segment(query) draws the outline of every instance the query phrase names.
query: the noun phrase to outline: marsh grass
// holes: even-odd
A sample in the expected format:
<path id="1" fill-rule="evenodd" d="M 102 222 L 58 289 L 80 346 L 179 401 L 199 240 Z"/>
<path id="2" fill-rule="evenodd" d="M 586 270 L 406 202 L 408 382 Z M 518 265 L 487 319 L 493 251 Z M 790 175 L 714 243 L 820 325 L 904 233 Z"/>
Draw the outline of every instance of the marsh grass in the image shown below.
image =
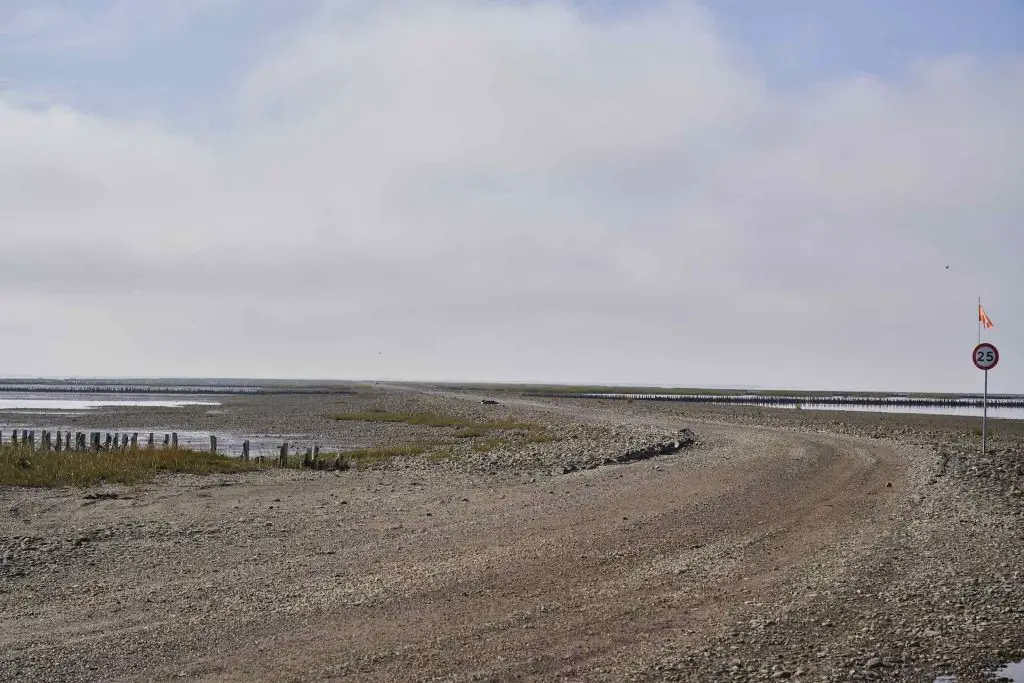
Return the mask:
<path id="1" fill-rule="evenodd" d="M 477 424 L 470 420 L 453 416 L 444 416 L 429 412 L 411 413 L 401 413 L 389 412 L 372 408 L 364 411 L 336 414 L 331 416 L 332 419 L 340 421 L 359 421 L 383 423 L 403 423 L 414 425 L 433 427 L 471 427 Z"/>
<path id="2" fill-rule="evenodd" d="M 361 411 L 331 415 L 334 420 L 402 424 L 433 427 L 455 427 L 454 437 L 459 440 L 472 440 L 471 448 L 474 452 L 486 453 L 505 445 L 524 442 L 537 444 L 561 441 L 543 425 L 510 418 L 484 421 L 427 412 L 389 412 L 375 407 Z M 419 442 L 397 446 L 381 446 L 343 454 L 351 457 L 352 462 L 358 467 L 364 467 L 389 460 L 394 457 L 429 453 L 426 459 L 432 462 L 439 462 L 460 457 L 449 448 L 453 444 Z M 436 451 L 437 446 L 447 446 L 444 450 Z"/>
<path id="3" fill-rule="evenodd" d="M 356 467 L 360 469 L 385 462 L 397 457 L 417 456 L 428 452 L 435 444 L 423 442 L 370 447 L 345 452 L 340 454 Z"/>
<path id="4" fill-rule="evenodd" d="M 99 483 L 137 484 L 150 481 L 160 473 L 182 473 L 202 475 L 220 473 L 239 473 L 274 468 L 273 462 L 256 462 L 185 449 L 131 449 L 112 451 L 33 451 L 27 448 L 9 445 L 0 446 L 0 486 L 43 487 L 68 486 L 87 486 Z"/>
<path id="5" fill-rule="evenodd" d="M 408 413 L 388 412 L 374 408 L 362 411 L 331 415 L 332 419 L 340 421 L 358 421 L 382 423 L 402 423 L 412 425 L 434 427 L 454 427 L 458 429 L 455 435 L 460 438 L 475 438 L 485 436 L 491 432 L 499 430 L 505 431 L 520 430 L 533 433 L 543 431 L 545 426 L 510 418 L 486 421 L 479 421 L 457 416 L 443 415 L 427 412 Z"/>

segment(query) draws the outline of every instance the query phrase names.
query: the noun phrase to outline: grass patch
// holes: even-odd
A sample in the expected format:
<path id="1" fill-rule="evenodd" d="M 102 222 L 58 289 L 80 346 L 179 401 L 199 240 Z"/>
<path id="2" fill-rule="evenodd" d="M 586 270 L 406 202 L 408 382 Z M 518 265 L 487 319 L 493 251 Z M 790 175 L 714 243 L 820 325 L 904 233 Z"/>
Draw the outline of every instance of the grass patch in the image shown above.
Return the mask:
<path id="1" fill-rule="evenodd" d="M 455 453 L 448 449 L 443 449 L 443 450 L 432 452 L 426 456 L 426 461 L 436 464 L 453 460 L 456 460 L 460 457 Z"/>
<path id="2" fill-rule="evenodd" d="M 0 485 L 29 487 L 88 486 L 102 482 L 132 485 L 150 481 L 157 475 L 163 473 L 182 473 L 202 475 L 220 473 L 238 473 L 272 468 L 271 462 L 260 463 L 184 449 L 133 449 L 113 451 L 74 451 L 50 452 L 34 451 L 21 446 L 2 445 L 0 449 Z"/>
<path id="3" fill-rule="evenodd" d="M 332 419 L 340 421 L 359 421 L 383 423 L 404 423 L 412 425 L 435 427 L 470 427 L 476 424 L 472 421 L 453 416 L 444 416 L 429 412 L 413 413 L 405 413 L 387 412 L 380 409 L 370 409 L 363 411 L 331 415 Z"/>
<path id="4" fill-rule="evenodd" d="M 363 468 L 388 461 L 396 457 L 420 455 L 430 450 L 431 444 L 417 443 L 377 446 L 345 452 L 341 454 L 358 468 Z"/>
<path id="5" fill-rule="evenodd" d="M 332 419 L 342 421 L 358 421 L 382 423 L 401 423 L 420 426 L 439 427 L 455 427 L 459 429 L 455 436 L 462 438 L 474 438 L 484 436 L 491 431 L 500 430 L 521 430 L 531 432 L 545 429 L 542 425 L 509 418 L 487 421 L 478 421 L 456 416 L 450 416 L 427 412 L 409 413 L 388 412 L 372 408 L 364 411 L 336 414 L 331 416 Z"/>
<path id="6" fill-rule="evenodd" d="M 473 444 L 473 449 L 477 452 L 486 453 L 496 449 L 506 444 L 508 440 L 498 437 L 488 437 L 490 438 L 483 439 Z"/>

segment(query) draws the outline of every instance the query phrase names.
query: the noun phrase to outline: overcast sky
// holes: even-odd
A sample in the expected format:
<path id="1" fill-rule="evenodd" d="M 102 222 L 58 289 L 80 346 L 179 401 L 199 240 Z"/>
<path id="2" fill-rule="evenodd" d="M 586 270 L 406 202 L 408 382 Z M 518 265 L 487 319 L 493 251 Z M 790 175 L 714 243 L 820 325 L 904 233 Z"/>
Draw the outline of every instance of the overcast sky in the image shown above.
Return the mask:
<path id="1" fill-rule="evenodd" d="M 1024 10 L 1019 0 L 815 0 L 674 2 L 654 0 L 176 0 L 0 0 L 0 375 L 289 377 L 482 380 L 916 390 L 980 390 L 982 375 L 970 364 L 979 295 L 996 326 L 987 336 L 1003 353 L 990 379 L 993 391 L 1024 392 Z"/>

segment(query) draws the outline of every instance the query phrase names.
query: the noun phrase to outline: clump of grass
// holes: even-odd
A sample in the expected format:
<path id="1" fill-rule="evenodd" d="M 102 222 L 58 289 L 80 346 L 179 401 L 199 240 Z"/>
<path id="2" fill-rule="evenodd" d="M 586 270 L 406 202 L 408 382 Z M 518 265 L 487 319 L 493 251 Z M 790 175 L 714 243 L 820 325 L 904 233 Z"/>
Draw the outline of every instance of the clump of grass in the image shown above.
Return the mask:
<path id="1" fill-rule="evenodd" d="M 539 432 L 534 432 L 527 435 L 526 440 L 529 443 L 547 443 L 556 442 L 561 439 L 557 436 L 546 431 L 537 431 Z"/>
<path id="2" fill-rule="evenodd" d="M 478 452 L 487 453 L 500 447 L 507 443 L 507 440 L 499 437 L 489 437 L 473 444 L 473 449 Z"/>
<path id="3" fill-rule="evenodd" d="M 403 423 L 413 425 L 435 427 L 456 427 L 462 429 L 455 435 L 462 437 L 478 437 L 495 430 L 515 430 L 534 431 L 544 429 L 541 425 L 509 418 L 487 421 L 477 421 L 457 416 L 443 415 L 428 412 L 406 413 L 384 411 L 378 408 L 371 408 L 363 411 L 337 414 L 331 416 L 332 419 L 342 421 L 359 421 L 383 423 Z"/>
<path id="4" fill-rule="evenodd" d="M 346 421 L 359 421 L 385 423 L 404 423 L 408 424 L 435 427 L 470 427 L 474 425 L 472 421 L 453 416 L 444 416 L 429 412 L 409 413 L 386 412 L 380 409 L 372 408 L 364 411 L 336 414 L 331 416 L 333 420 Z"/>
<path id="5" fill-rule="evenodd" d="M 456 453 L 448 449 L 441 450 L 429 453 L 426 457 L 428 461 L 435 464 L 458 459 L 459 457 Z"/>
<path id="6" fill-rule="evenodd" d="M 431 444 L 419 443 L 411 443 L 383 446 L 374 446 L 345 452 L 341 454 L 358 468 L 363 468 L 388 461 L 396 457 L 421 455 L 429 450 Z"/>
<path id="7" fill-rule="evenodd" d="M 160 473 L 185 473 L 192 474 L 237 473 L 272 468 L 274 463 L 249 461 L 185 449 L 131 449 L 111 451 L 35 451 L 21 446 L 3 445 L 0 449 L 0 485 L 30 487 L 87 486 L 102 482 L 125 484 L 136 484 L 150 481 Z"/>

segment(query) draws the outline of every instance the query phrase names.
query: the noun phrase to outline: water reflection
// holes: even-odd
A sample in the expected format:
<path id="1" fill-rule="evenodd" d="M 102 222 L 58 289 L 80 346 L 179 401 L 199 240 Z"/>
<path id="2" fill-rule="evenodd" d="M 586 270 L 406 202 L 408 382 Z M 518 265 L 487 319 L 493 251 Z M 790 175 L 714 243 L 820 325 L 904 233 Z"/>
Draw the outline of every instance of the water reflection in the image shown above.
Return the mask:
<path id="1" fill-rule="evenodd" d="M 83 411 L 109 407 L 133 407 L 174 408 L 193 405 L 204 406 L 220 406 L 218 401 L 198 401 L 193 399 L 175 398 L 154 399 L 146 397 L 123 396 L 117 399 L 110 399 L 97 397 L 45 398 L 28 395 L 0 398 L 0 410 L 38 411 Z"/>

